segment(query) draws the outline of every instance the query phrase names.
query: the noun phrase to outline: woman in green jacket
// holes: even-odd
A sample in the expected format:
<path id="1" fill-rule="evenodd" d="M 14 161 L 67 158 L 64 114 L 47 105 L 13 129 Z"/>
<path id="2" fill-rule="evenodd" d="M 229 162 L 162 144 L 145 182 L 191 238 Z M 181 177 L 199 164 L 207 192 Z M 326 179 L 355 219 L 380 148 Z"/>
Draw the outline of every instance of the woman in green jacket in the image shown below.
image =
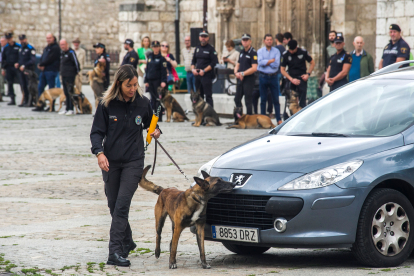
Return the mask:
<path id="1" fill-rule="evenodd" d="M 139 79 L 139 83 L 140 87 L 143 87 L 144 83 L 143 84 L 145 70 L 147 61 L 146 58 L 145 54 L 149 49 L 151 52 L 150 44 L 151 42 L 149 37 L 147 36 L 146 36 L 142 38 L 141 43 L 141 47 L 137 49 L 138 54 L 139 58 L 138 70 Z"/>

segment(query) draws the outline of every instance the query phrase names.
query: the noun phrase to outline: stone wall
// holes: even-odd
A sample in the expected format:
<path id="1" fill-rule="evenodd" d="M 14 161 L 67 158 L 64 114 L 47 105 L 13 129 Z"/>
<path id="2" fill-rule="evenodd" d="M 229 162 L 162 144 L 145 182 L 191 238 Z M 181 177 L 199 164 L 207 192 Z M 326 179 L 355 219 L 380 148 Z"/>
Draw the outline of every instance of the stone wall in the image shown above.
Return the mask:
<path id="1" fill-rule="evenodd" d="M 82 47 L 88 49 L 92 49 L 93 44 L 99 41 L 107 45 L 109 50 L 119 50 L 118 28 L 118 0 L 62 0 L 62 38 L 66 38 L 70 41 L 76 37 L 80 38 Z M 59 25 L 58 12 L 58 0 L 2 0 L 0 3 L 0 31 L 3 32 L 13 29 L 17 39 L 18 34 L 24 33 L 28 36 L 28 40 L 40 53 L 46 45 L 45 34 L 51 32 L 58 38 Z"/>
<path id="2" fill-rule="evenodd" d="M 402 35 L 405 41 L 407 42 L 413 52 L 414 42 L 414 0 L 399 0 L 391 1 L 381 0 L 377 0 L 377 13 L 376 44 L 376 52 L 377 56 L 376 61 L 376 66 L 378 66 L 382 56 L 383 49 L 389 42 L 390 36 L 389 38 L 388 32 L 390 24 L 398 24 L 402 30 Z"/>

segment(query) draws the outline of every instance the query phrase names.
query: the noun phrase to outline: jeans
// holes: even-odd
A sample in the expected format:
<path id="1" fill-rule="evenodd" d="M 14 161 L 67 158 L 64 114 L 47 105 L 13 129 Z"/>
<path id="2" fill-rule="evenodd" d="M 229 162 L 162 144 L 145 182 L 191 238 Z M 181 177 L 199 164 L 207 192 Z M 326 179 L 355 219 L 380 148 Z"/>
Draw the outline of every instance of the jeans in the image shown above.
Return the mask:
<path id="1" fill-rule="evenodd" d="M 281 121 L 280 110 L 279 98 L 280 88 L 280 81 L 279 74 L 277 75 L 267 75 L 260 73 L 259 74 L 259 84 L 261 100 L 261 114 L 266 115 L 266 110 L 267 92 L 269 88 L 270 90 L 275 110 L 275 116 L 277 121 Z"/>
<path id="2" fill-rule="evenodd" d="M 57 74 L 55 84 L 56 82 L 56 88 L 61 88 L 60 75 L 59 71 Z"/>
<path id="3" fill-rule="evenodd" d="M 54 71 L 45 71 L 41 72 L 39 77 L 38 92 L 38 94 L 39 98 L 42 94 L 47 84 L 49 87 L 49 89 L 54 88 L 55 88 L 55 82 L 58 72 Z"/>
<path id="4" fill-rule="evenodd" d="M 191 89 L 192 87 L 193 91 L 196 91 L 195 86 L 195 77 L 191 71 L 187 72 L 186 78 L 187 82 L 187 87 L 188 93 L 191 93 Z"/>

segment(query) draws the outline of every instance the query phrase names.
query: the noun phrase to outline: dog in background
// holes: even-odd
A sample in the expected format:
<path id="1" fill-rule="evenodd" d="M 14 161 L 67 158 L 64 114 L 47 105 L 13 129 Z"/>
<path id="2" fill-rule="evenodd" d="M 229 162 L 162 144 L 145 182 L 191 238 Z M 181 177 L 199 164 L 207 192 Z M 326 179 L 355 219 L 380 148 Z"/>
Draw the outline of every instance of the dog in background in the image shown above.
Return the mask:
<path id="1" fill-rule="evenodd" d="M 195 122 L 193 126 L 198 127 L 202 124 L 208 126 L 219 126 L 221 125 L 218 114 L 216 112 L 213 108 L 213 107 L 203 100 L 203 99 L 200 95 L 200 93 L 199 88 L 196 92 L 191 89 L 191 98 L 193 109 L 193 111 L 196 116 Z"/>
<path id="2" fill-rule="evenodd" d="M 167 119 L 166 123 L 171 121 L 171 117 L 172 115 L 173 122 L 184 122 L 185 120 L 189 121 L 184 111 L 178 102 L 168 91 L 167 87 L 161 88 L 163 87 L 158 87 L 158 94 L 161 95 L 161 101 L 165 108 L 167 112 Z"/>
<path id="3" fill-rule="evenodd" d="M 298 95 L 295 91 L 291 90 L 290 89 L 289 95 L 287 100 L 288 104 L 288 108 L 290 112 L 291 116 L 293 115 L 302 109 L 303 108 L 299 106 L 299 102 Z"/>
<path id="4" fill-rule="evenodd" d="M 24 74 L 27 75 L 28 81 L 29 99 L 26 105 L 24 106 L 31 107 L 32 107 L 36 105 L 38 94 L 38 75 L 32 70 L 26 70 L 28 69 L 24 70 Z"/>
<path id="5" fill-rule="evenodd" d="M 202 267 L 206 269 L 210 268 L 206 261 L 204 243 L 204 229 L 206 221 L 206 210 L 208 200 L 220 193 L 227 193 L 232 191 L 237 183 L 228 182 L 218 177 L 212 177 L 202 170 L 203 179 L 194 176 L 195 183 L 197 184 L 185 191 L 181 191 L 175 188 L 164 188 L 156 185 L 152 182 L 146 179 L 146 175 L 151 166 L 151 164 L 144 169 L 139 185 L 146 190 L 158 194 L 159 196 L 154 210 L 156 223 L 156 242 L 155 257 L 158 259 L 160 255 L 160 246 L 162 229 L 167 215 L 172 220 L 173 236 L 170 245 L 170 250 L 169 269 L 177 269 L 176 258 L 178 242 L 182 231 L 186 228 L 192 226 L 196 226 L 197 232 L 197 239 Z"/>
<path id="6" fill-rule="evenodd" d="M 99 62 L 95 68 L 87 73 L 89 81 L 89 83 L 94 93 L 95 97 L 95 108 L 97 108 L 99 103 L 101 100 L 105 91 L 104 88 L 104 78 L 103 73 L 105 69 L 105 64 Z"/>
<path id="7" fill-rule="evenodd" d="M 62 108 L 62 104 L 66 101 L 66 97 L 62 88 L 50 88 L 52 89 L 45 90 L 40 97 L 38 101 L 37 106 L 44 106 L 46 105 L 46 101 L 49 101 L 49 112 L 55 111 L 54 110 L 54 104 L 56 99 L 59 98 L 59 107 L 58 112 Z"/>
<path id="8" fill-rule="evenodd" d="M 75 92 L 73 96 L 74 101 L 74 105 L 76 108 L 82 114 L 92 114 L 92 106 L 91 104 L 84 94 L 78 90 L 76 86 L 75 85 L 74 90 Z"/>
<path id="9" fill-rule="evenodd" d="M 233 114 L 235 119 L 235 123 L 228 126 L 227 129 L 233 128 L 242 129 L 267 129 L 274 128 L 275 126 L 269 117 L 265 115 L 251 115 L 243 114 L 243 108 L 241 107 L 234 107 L 234 109 Z"/>

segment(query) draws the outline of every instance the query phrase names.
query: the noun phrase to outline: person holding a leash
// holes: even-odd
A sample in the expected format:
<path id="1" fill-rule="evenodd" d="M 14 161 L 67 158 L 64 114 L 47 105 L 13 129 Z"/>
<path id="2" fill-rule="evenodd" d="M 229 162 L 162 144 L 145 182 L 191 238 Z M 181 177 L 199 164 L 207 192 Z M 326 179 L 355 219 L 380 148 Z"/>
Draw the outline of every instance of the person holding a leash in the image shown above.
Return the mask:
<path id="1" fill-rule="evenodd" d="M 108 89 L 110 81 L 110 73 L 109 75 L 110 69 L 110 58 L 109 54 L 106 53 L 106 49 L 104 44 L 103 44 L 99 42 L 93 46 L 95 49 L 96 54 L 98 55 L 97 58 L 94 63 L 94 67 L 96 67 L 98 63 L 102 63 L 105 64 L 105 72 L 103 73 L 105 78 L 104 83 L 104 88 L 105 92 Z"/>
<path id="2" fill-rule="evenodd" d="M 28 43 L 26 35 L 22 34 L 23 35 L 19 35 L 20 45 L 21 43 L 21 48 L 19 51 L 19 56 L 18 63 L 15 64 L 15 68 L 19 70 L 20 78 L 20 83 L 24 93 L 23 102 L 18 107 L 29 107 L 34 106 L 29 101 L 28 78 L 24 71 L 34 71 L 35 67 L 36 59 L 36 52 L 34 47 Z"/>
<path id="3" fill-rule="evenodd" d="M 13 86 L 15 78 L 19 79 L 19 72 L 17 68 L 15 68 L 15 64 L 18 63 L 19 52 L 21 47 L 21 45 L 13 41 L 13 33 L 11 32 L 5 34 L 5 36 L 7 43 L 2 52 L 2 75 L 6 77 L 8 89 L 8 95 L 11 100 L 7 105 L 15 105 L 15 95 Z"/>
<path id="4" fill-rule="evenodd" d="M 140 181 L 143 171 L 145 153 L 144 148 L 143 130 L 149 128 L 152 119 L 153 113 L 149 100 L 143 96 L 138 87 L 138 72 L 130 65 L 122 65 L 115 74 L 113 83 L 98 106 L 95 115 L 90 135 L 92 153 L 97 156 L 99 166 L 102 170 L 103 179 L 105 184 L 105 191 L 112 220 L 110 232 L 108 265 L 129 266 L 131 262 L 127 258 L 130 251 L 134 249 L 137 245 L 133 242 L 131 229 L 128 219 L 129 210 L 132 198 Z M 160 137 L 161 132 L 158 127 L 150 135 L 156 138 Z"/>

